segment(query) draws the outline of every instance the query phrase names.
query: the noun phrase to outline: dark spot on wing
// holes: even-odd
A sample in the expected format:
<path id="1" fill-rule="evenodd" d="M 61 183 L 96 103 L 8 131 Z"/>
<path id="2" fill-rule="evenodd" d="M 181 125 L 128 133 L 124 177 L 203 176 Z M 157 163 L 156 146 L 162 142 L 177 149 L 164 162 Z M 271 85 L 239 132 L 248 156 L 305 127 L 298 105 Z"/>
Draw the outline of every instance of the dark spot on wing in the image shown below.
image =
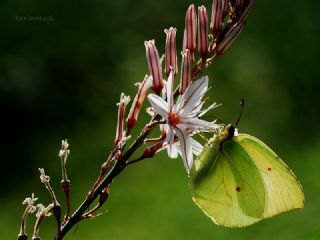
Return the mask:
<path id="1" fill-rule="evenodd" d="M 238 185 L 236 188 L 237 193 L 238 191 L 239 193 L 241 189 Z"/>
<path id="2" fill-rule="evenodd" d="M 271 171 L 271 167 L 268 167 L 268 171 Z"/>

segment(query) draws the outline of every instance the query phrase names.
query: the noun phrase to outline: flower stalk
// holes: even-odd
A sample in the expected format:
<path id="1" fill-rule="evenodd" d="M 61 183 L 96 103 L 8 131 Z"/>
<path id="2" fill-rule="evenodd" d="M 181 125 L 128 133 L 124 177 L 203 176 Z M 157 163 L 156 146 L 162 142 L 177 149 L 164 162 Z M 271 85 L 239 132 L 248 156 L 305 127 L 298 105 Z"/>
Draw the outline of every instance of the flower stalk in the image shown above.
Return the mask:
<path id="1" fill-rule="evenodd" d="M 46 207 L 42 204 L 39 204 L 37 205 L 38 211 L 36 215 L 36 219 L 37 218 L 34 226 L 34 230 L 32 238 L 32 240 L 39 240 L 41 239 L 39 235 L 40 228 L 41 224 L 43 221 L 45 217 L 49 217 L 52 215 L 50 211 L 51 211 L 54 206 L 53 202 Z"/>
<path id="2" fill-rule="evenodd" d="M 66 139 L 64 140 L 62 140 L 61 148 L 58 155 L 60 157 L 61 163 L 62 176 L 61 185 L 63 190 L 65 194 L 66 204 L 67 205 L 66 212 L 64 219 L 64 223 L 67 220 L 70 214 L 71 204 L 70 195 L 71 189 L 71 185 L 70 181 L 67 176 L 66 164 L 68 157 L 70 153 L 68 140 Z M 54 211 L 58 208 L 54 207 Z M 59 231 L 60 231 L 60 226 L 58 227 Z"/>
<path id="3" fill-rule="evenodd" d="M 60 233 L 61 225 L 61 206 L 57 200 L 56 196 L 50 184 L 50 177 L 46 175 L 44 170 L 43 168 L 39 168 L 40 174 L 40 179 L 43 184 L 44 184 L 50 195 L 52 200 L 52 206 L 50 208 L 46 209 L 43 208 L 43 205 L 39 205 L 41 209 L 38 212 L 38 214 L 45 214 L 45 211 L 48 211 L 52 209 L 52 211 L 55 217 L 57 224 L 57 230 L 58 234 Z M 43 220 L 39 220 L 40 222 Z"/>
<path id="4" fill-rule="evenodd" d="M 118 104 L 118 117 L 116 134 L 115 141 L 115 145 L 118 145 L 121 140 L 126 136 L 126 133 L 123 128 L 125 115 L 125 111 L 126 107 L 130 101 L 130 96 L 127 96 L 123 94 L 125 93 L 121 93 L 120 98 L 120 100 Z"/>
<path id="5" fill-rule="evenodd" d="M 57 220 L 58 230 L 55 240 L 63 239 L 73 226 L 84 219 L 92 219 L 100 214 L 95 214 L 108 200 L 113 180 L 128 166 L 147 158 L 153 158 L 159 151 L 166 150 L 169 157 L 175 158 L 181 154 L 185 168 L 188 173 L 193 163 L 193 155 L 199 155 L 203 146 L 192 137 L 200 132 L 218 132 L 221 126 L 214 121 L 206 121 L 201 118 L 205 113 L 218 106 L 214 103 L 206 107 L 207 98 L 203 98 L 208 90 L 208 77 L 197 78 L 215 59 L 227 51 L 244 27 L 245 19 L 253 5 L 253 0 L 214 0 L 210 24 L 210 33 L 207 9 L 203 6 L 199 6 L 197 15 L 194 4 L 190 5 L 186 13 L 180 76 L 180 82 L 174 91 L 174 81 L 178 74 L 178 66 L 176 37 L 177 29 L 173 27 L 165 30 L 166 37 L 164 71 L 162 71 L 162 61 L 159 57 L 159 53 L 154 40 L 144 41 L 149 72 L 141 83 L 138 83 L 138 90 L 132 102 L 128 115 L 126 116 L 126 109 L 131 98 L 121 93 L 118 105 L 118 113 L 116 135 L 114 140 L 115 146 L 101 166 L 99 175 L 85 199 L 70 217 L 70 182 L 67 176 L 66 163 L 70 151 L 67 140 L 62 141 L 62 145 L 59 155 L 61 160 L 62 178 L 62 187 L 66 197 L 67 210 L 62 227 L 60 222 L 61 208 L 49 182 L 50 178 L 44 174 L 44 170 L 40 169 L 42 181 L 51 195 L 52 203 L 47 207 L 38 205 L 37 221 L 34 227 L 33 239 L 40 239 L 39 234 L 40 225 L 44 218 L 53 212 Z M 137 124 L 139 120 L 139 114 L 147 98 L 151 106 L 148 111 L 151 116 L 149 123 L 144 126 L 140 133 L 129 147 L 126 146 L 131 137 L 130 132 Z M 160 137 L 147 139 L 149 135 L 158 125 L 160 129 Z M 131 159 L 136 150 L 142 146 L 143 154 L 137 159 Z M 24 220 L 19 235 L 24 236 L 25 222 Z M 91 204 L 97 200 L 96 205 L 90 209 Z M 167 82 L 163 77 L 167 76 Z"/>
<path id="6" fill-rule="evenodd" d="M 20 227 L 20 231 L 18 235 L 18 240 L 27 240 L 26 225 L 27 218 L 29 214 L 34 212 L 36 211 L 36 207 L 34 205 L 38 198 L 36 198 L 34 197 L 34 193 L 32 193 L 31 198 L 26 198 L 23 202 L 22 204 L 27 206 L 26 207 L 22 216 Z"/>

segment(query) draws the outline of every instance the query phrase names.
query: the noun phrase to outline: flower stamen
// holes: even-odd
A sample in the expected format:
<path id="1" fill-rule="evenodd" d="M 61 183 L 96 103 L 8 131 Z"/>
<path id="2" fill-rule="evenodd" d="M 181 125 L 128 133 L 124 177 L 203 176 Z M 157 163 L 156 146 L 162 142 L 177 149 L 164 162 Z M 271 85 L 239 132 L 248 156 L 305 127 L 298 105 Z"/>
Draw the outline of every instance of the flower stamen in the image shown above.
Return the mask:
<path id="1" fill-rule="evenodd" d="M 177 125 L 181 123 L 181 119 L 179 115 L 176 113 L 170 112 L 168 115 L 168 121 L 169 125 L 173 126 L 171 127 L 176 127 Z"/>

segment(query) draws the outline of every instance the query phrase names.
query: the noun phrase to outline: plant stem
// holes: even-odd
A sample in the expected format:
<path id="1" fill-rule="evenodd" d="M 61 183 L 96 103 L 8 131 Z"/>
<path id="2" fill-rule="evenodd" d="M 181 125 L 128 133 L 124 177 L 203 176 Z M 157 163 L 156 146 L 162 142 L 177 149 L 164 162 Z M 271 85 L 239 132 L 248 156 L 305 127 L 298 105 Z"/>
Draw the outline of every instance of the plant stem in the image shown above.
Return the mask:
<path id="1" fill-rule="evenodd" d="M 106 176 L 101 183 L 100 183 L 92 194 L 90 198 L 85 199 L 83 202 L 70 218 L 67 222 L 62 228 L 60 233 L 54 238 L 57 240 L 61 240 L 75 224 L 79 222 L 84 212 L 88 209 L 91 204 L 99 195 L 104 188 L 110 184 L 117 175 L 123 171 L 126 166 L 126 162 L 140 145 L 144 143 L 144 139 L 148 136 L 153 129 L 156 124 L 152 124 L 154 120 L 158 120 L 156 119 L 160 117 L 156 117 L 151 120 L 150 124 L 144 129 L 135 141 L 125 153 L 119 158 L 114 166 L 111 170 Z"/>

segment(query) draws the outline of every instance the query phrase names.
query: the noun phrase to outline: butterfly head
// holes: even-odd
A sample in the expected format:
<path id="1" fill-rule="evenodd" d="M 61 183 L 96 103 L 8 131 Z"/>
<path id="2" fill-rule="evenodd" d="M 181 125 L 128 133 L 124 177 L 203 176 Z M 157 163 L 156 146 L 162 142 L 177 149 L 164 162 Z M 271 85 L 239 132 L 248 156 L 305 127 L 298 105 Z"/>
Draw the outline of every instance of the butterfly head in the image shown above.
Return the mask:
<path id="1" fill-rule="evenodd" d="M 228 139 L 233 137 L 234 136 L 236 132 L 236 128 L 234 127 L 230 124 L 228 126 L 227 124 L 226 130 L 228 134 L 228 138 L 227 136 Z"/>

